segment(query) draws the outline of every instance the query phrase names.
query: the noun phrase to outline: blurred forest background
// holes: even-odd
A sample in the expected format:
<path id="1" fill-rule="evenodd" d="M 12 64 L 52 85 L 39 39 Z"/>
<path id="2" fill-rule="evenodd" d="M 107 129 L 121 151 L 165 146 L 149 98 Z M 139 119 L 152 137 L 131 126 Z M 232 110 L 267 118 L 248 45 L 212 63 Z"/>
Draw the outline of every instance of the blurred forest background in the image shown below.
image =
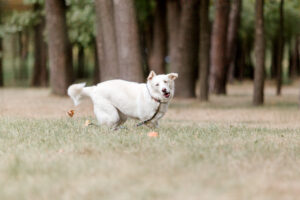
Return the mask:
<path id="1" fill-rule="evenodd" d="M 86 81 L 91 84 L 111 79 L 118 78 L 133 81 L 143 82 L 151 69 L 157 73 L 178 72 L 180 77 L 176 83 L 176 97 L 192 98 L 197 96 L 201 101 L 209 101 L 209 93 L 226 95 L 226 85 L 236 81 L 253 80 L 253 105 L 259 105 L 264 103 L 264 83 L 266 79 L 274 80 L 274 91 L 280 96 L 282 84 L 288 84 L 300 76 L 300 0 L 161 0 L 0 0 L 0 86 L 11 87 L 50 87 L 53 94 L 65 95 L 68 86 L 73 82 Z"/>

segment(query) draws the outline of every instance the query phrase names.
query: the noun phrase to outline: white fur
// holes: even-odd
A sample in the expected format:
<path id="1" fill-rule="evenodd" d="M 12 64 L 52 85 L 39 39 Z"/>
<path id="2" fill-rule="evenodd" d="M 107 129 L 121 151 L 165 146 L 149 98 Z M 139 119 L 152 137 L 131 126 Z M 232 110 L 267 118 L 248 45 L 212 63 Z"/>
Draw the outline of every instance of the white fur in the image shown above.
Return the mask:
<path id="1" fill-rule="evenodd" d="M 142 121 L 150 119 L 155 113 L 159 105 L 152 97 L 166 103 L 161 104 L 159 112 L 149 125 L 156 126 L 158 125 L 158 120 L 163 117 L 167 110 L 169 102 L 173 97 L 175 87 L 174 80 L 179 76 L 175 73 L 157 75 L 151 70 L 146 83 L 142 83 L 130 82 L 122 80 L 114 80 L 106 81 L 90 87 L 85 87 L 85 83 L 75 84 L 71 85 L 68 89 L 68 94 L 73 100 L 75 105 L 79 105 L 81 98 L 87 96 L 92 99 L 94 106 L 94 112 L 100 125 L 104 124 L 109 126 L 115 128 L 125 122 L 128 117 L 140 120 Z M 163 89 L 164 89 L 171 94 L 168 98 L 164 95 Z"/>

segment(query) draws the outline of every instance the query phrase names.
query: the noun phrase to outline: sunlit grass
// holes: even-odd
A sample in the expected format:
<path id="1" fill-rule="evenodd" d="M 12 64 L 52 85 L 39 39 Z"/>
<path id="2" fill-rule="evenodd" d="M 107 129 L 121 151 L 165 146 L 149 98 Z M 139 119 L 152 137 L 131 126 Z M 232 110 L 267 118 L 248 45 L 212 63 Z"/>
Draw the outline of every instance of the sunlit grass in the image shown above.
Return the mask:
<path id="1" fill-rule="evenodd" d="M 173 120 L 164 120 L 159 131 L 159 138 L 149 138 L 146 133 L 151 130 L 144 127 L 136 128 L 134 122 L 127 123 L 126 128 L 114 132 L 104 127 L 93 126 L 85 127 L 84 122 L 86 118 L 66 119 L 53 119 L 49 120 L 0 118 L 0 199 L 197 199 L 201 198 L 228 199 L 237 199 L 255 197 L 278 199 L 285 197 L 294 197 L 299 194 L 300 181 L 300 129 L 252 128 L 241 124 L 237 125 L 208 123 L 203 125 L 194 123 L 190 124 Z"/>
<path id="2" fill-rule="evenodd" d="M 96 123 L 91 102 L 86 100 L 79 107 L 74 107 L 70 98 L 51 95 L 49 89 L 29 89 L 5 88 L 0 90 L 0 199 L 131 199 L 179 199 L 297 199 L 300 194 L 300 114 L 298 105 L 299 83 L 284 87 L 282 96 L 276 97 L 274 83 L 267 82 L 265 92 L 265 106 L 255 107 L 251 104 L 253 85 L 249 82 L 229 84 L 227 96 L 210 96 L 209 103 L 202 103 L 195 99 L 174 99 L 166 115 L 161 121 L 161 126 L 157 130 L 160 136 L 152 139 L 146 135 L 151 129 L 144 127 L 135 127 L 136 121 L 128 121 L 123 129 L 112 131 L 105 127 L 93 126 L 84 127 L 85 119 Z M 75 109 L 75 115 L 71 119 L 65 114 L 70 109 Z"/>

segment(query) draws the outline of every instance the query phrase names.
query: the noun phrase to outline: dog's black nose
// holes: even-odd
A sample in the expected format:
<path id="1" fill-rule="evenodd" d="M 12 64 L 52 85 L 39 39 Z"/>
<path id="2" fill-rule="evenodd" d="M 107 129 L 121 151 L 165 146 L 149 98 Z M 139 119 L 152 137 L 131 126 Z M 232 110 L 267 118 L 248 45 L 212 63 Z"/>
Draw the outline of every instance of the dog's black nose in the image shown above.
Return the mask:
<path id="1" fill-rule="evenodd" d="M 163 87 L 162 92 L 166 93 L 167 91 L 165 87 L 164 89 Z"/>

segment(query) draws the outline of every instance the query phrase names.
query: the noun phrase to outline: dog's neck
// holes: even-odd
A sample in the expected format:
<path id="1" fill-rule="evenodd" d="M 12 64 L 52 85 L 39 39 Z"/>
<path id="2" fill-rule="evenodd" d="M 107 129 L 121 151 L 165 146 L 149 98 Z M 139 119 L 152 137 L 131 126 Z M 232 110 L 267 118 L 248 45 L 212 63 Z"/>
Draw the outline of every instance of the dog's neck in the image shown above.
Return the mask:
<path id="1" fill-rule="evenodd" d="M 165 102 L 163 101 L 158 98 L 157 98 L 152 95 L 148 85 L 148 82 L 146 82 L 146 86 L 147 90 L 148 93 L 151 98 L 152 99 L 157 102 L 161 104 L 166 104 L 169 102 L 167 101 Z"/>

